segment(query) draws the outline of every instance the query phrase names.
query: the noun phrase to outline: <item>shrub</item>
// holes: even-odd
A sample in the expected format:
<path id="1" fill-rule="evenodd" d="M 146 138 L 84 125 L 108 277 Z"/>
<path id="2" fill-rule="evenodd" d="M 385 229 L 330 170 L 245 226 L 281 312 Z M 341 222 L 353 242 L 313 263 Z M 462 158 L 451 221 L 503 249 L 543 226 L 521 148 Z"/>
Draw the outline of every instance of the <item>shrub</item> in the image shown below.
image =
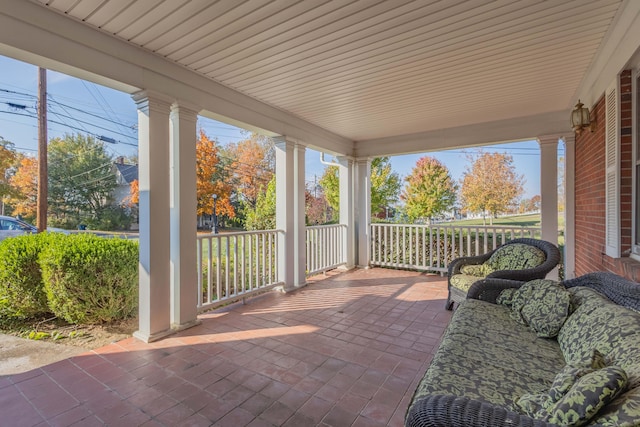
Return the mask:
<path id="1" fill-rule="evenodd" d="M 122 239 L 107 239 L 88 234 L 69 235 L 65 240 L 51 243 L 42 254 L 40 259 L 48 302 L 53 313 L 71 323 L 101 323 L 129 317 L 136 314 L 138 301 L 138 246 L 136 242 Z"/>
<path id="2" fill-rule="evenodd" d="M 51 233 L 42 233 L 8 238 L 0 242 L 0 259 L 4 265 L 0 270 L 0 317 L 21 319 L 35 317 L 49 312 L 46 295 L 44 290 L 41 270 L 38 259 L 42 250 L 52 241 L 62 237 Z"/>

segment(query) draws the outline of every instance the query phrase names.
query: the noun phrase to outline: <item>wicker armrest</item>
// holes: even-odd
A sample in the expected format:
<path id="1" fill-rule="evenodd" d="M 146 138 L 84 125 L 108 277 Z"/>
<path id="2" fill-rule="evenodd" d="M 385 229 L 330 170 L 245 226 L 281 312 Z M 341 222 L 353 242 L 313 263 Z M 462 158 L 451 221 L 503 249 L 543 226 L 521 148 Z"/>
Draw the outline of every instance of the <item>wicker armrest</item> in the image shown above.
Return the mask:
<path id="1" fill-rule="evenodd" d="M 498 297 L 504 289 L 513 288 L 518 288 L 523 285 L 526 281 L 521 281 L 496 278 L 488 278 L 476 282 L 472 285 L 467 294 L 467 299 L 474 299 L 486 301 L 495 304 Z"/>
<path id="2" fill-rule="evenodd" d="M 489 426 L 496 427 L 506 426 L 539 427 L 552 427 L 550 424 L 505 409 L 505 408 L 477 400 L 449 395 L 432 395 L 419 400 L 412 405 L 405 421 L 405 427 L 469 427 L 480 426 L 485 427 Z"/>
<path id="3" fill-rule="evenodd" d="M 459 274 L 462 267 L 466 265 L 480 265 L 489 259 L 495 250 L 485 254 L 474 256 L 460 257 L 455 259 L 449 264 L 448 269 L 448 278 L 455 274 Z"/>

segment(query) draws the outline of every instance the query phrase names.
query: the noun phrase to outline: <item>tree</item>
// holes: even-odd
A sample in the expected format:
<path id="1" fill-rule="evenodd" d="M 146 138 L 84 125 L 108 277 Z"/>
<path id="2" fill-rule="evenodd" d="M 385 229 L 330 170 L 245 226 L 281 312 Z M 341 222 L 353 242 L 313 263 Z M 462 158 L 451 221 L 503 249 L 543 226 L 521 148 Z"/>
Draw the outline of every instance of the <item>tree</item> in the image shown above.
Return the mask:
<path id="1" fill-rule="evenodd" d="M 318 225 L 325 224 L 331 220 L 331 210 L 328 204 L 321 186 L 317 186 L 311 190 L 307 188 L 305 191 L 305 205 L 306 221 L 307 225 Z"/>
<path id="2" fill-rule="evenodd" d="M 251 208 L 255 207 L 258 195 L 264 192 L 274 173 L 275 167 L 275 155 L 272 140 L 267 137 L 254 133 L 250 137 L 235 144 L 230 144 L 225 148 L 223 153 L 230 162 L 229 168 L 231 171 L 233 186 L 236 194 L 236 199 Z"/>
<path id="3" fill-rule="evenodd" d="M 418 160 L 410 175 L 406 179 L 406 185 L 403 193 L 401 197 L 406 203 L 406 212 L 410 220 L 415 221 L 416 219 L 425 218 L 429 224 L 432 217 L 452 209 L 456 200 L 456 185 L 451 177 L 448 169 L 440 162 L 436 158 L 425 156 Z"/>
<path id="4" fill-rule="evenodd" d="M 13 214 L 23 216 L 26 220 L 31 221 L 36 218 L 37 204 L 37 195 L 38 163 L 36 157 L 24 156 L 21 159 L 14 174 L 10 179 L 10 183 L 13 189 L 12 195 L 8 199 L 9 203 L 13 206 Z"/>
<path id="5" fill-rule="evenodd" d="M 0 202 L 2 205 L 2 209 L 0 213 L 4 214 L 4 204 L 12 194 L 13 190 L 10 181 L 12 170 L 17 160 L 18 156 L 14 149 L 13 144 L 0 136 Z"/>
<path id="6" fill-rule="evenodd" d="M 245 212 L 245 228 L 248 230 L 268 230 L 275 229 L 276 225 L 276 193 L 275 178 L 274 176 L 268 184 L 265 192 L 258 194 L 254 208 L 247 208 Z"/>
<path id="7" fill-rule="evenodd" d="M 401 190 L 401 182 L 400 177 L 397 173 L 392 171 L 389 157 L 380 157 L 372 159 L 371 170 L 371 214 L 375 215 L 396 202 Z M 326 199 L 334 213 L 334 220 L 339 211 L 339 177 L 338 168 L 333 166 L 329 166 L 325 170 L 319 182 L 324 191 Z"/>
<path id="8" fill-rule="evenodd" d="M 129 194 L 123 201 L 128 207 L 132 207 L 138 204 L 139 202 L 139 181 L 136 179 L 130 183 L 130 187 Z"/>
<path id="9" fill-rule="evenodd" d="M 232 218 L 235 216 L 235 211 L 230 202 L 231 187 L 228 183 L 227 174 L 226 170 L 220 162 L 220 158 L 218 152 L 217 141 L 209 139 L 203 130 L 200 130 L 200 135 L 196 144 L 196 181 L 197 203 L 197 215 L 207 214 L 212 216 L 214 203 L 212 195 L 217 194 L 216 207 L 216 215 L 225 215 Z"/>
<path id="10" fill-rule="evenodd" d="M 50 140 L 48 148 L 49 196 L 48 200 L 50 213 L 59 221 L 68 222 L 72 219 L 78 222 L 85 221 L 92 222 L 101 221 L 103 215 L 110 215 L 110 206 L 113 192 L 117 184 L 112 169 L 113 157 L 107 153 L 104 143 L 88 135 L 75 134 Z"/>
<path id="11" fill-rule="evenodd" d="M 470 212 L 481 212 L 486 226 L 486 213 L 490 213 L 490 220 L 492 225 L 492 218 L 498 214 L 507 211 L 515 202 L 522 193 L 524 178 L 516 173 L 512 156 L 499 153 L 481 153 L 476 157 L 468 157 L 472 164 L 466 168 L 462 181 L 461 196 L 466 210 Z"/>

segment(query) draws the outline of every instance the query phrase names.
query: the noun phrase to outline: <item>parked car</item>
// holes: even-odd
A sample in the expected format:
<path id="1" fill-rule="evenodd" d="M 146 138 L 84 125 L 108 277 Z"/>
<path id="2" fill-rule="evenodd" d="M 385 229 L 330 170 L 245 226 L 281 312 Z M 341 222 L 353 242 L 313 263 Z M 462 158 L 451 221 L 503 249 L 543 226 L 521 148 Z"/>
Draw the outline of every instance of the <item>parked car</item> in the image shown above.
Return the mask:
<path id="1" fill-rule="evenodd" d="M 27 234 L 36 233 L 38 228 L 20 219 L 8 216 L 0 216 L 0 241 L 6 238 Z M 48 227 L 47 232 L 54 232 L 66 234 L 70 234 L 68 230 L 52 227 Z"/>
<path id="2" fill-rule="evenodd" d="M 11 217 L 7 216 L 0 216 L 0 241 L 8 237 L 12 237 L 20 235 L 29 234 L 37 232 L 37 228 L 34 226 L 16 218 Z"/>

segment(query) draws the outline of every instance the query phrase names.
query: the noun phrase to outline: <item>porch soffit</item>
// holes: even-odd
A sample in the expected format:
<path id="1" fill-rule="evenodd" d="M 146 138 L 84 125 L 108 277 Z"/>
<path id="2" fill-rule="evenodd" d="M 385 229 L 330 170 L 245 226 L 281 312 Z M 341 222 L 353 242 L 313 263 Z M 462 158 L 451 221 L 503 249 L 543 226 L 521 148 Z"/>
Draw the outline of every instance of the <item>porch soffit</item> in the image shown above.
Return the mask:
<path id="1" fill-rule="evenodd" d="M 488 0 L 422 1 L 341 0 L 329 1 L 260 0 L 242 1 L 175 0 L 157 3 L 140 0 L 30 0 L 34 4 L 84 26 L 136 49 L 155 57 L 153 73 L 177 77 L 177 64 L 184 74 L 175 78 L 193 86 L 203 77 L 274 109 L 256 108 L 285 122 L 292 118 L 292 124 L 317 136 L 315 145 L 335 151 L 344 150 L 348 141 L 355 141 L 356 153 L 375 152 L 380 144 L 402 140 L 394 149 L 410 151 L 447 148 L 471 141 L 460 137 L 476 131 L 478 143 L 530 138 L 571 129 L 558 129 L 558 118 L 571 108 L 580 84 L 592 64 L 599 49 L 626 0 L 559 0 L 537 1 Z M 530 118 L 542 127 L 532 135 L 510 129 L 507 120 Z M 89 48 L 102 49 L 98 36 L 79 41 Z M 212 114 L 242 119 L 236 112 L 211 109 Z M 3 0 L 5 12 L 20 2 Z M 136 56 L 125 50 L 128 62 L 136 64 Z M 279 133 L 282 129 L 269 128 L 267 119 L 264 128 Z M 16 45 L 0 38 L 0 42 L 12 47 Z M 62 33 L 64 29 L 47 28 Z"/>

